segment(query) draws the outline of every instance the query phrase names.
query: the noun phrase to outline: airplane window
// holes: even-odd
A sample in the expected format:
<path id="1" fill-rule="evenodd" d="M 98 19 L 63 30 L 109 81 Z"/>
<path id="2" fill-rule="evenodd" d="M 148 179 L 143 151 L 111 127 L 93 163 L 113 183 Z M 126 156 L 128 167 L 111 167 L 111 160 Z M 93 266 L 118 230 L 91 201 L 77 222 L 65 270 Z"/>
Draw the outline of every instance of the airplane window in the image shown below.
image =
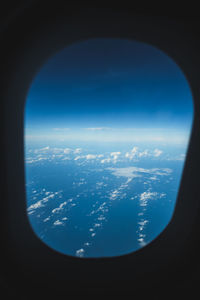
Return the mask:
<path id="1" fill-rule="evenodd" d="M 165 228 L 172 218 L 181 179 L 193 118 L 193 102 L 189 85 L 181 70 L 175 62 L 159 49 L 144 43 L 123 39 L 99 39 L 90 39 L 72 44 L 48 60 L 40 70 L 30 87 L 25 107 L 24 126 L 27 214 L 34 232 L 46 245 L 63 254 L 85 258 L 108 257 L 124 255 L 140 249 L 156 238 Z"/>

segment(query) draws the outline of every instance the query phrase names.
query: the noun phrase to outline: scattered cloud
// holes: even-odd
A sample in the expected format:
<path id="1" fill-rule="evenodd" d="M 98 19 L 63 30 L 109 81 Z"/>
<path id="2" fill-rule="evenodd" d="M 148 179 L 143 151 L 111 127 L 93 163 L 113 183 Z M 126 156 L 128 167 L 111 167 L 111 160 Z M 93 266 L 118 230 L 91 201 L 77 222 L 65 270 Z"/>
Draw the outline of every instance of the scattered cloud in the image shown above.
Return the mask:
<path id="1" fill-rule="evenodd" d="M 64 223 L 62 221 L 58 220 L 57 220 L 52 224 L 55 226 L 64 225 Z"/>
<path id="2" fill-rule="evenodd" d="M 159 194 L 156 192 L 150 192 L 149 191 L 141 193 L 140 198 L 141 206 L 145 206 L 147 202 L 147 200 L 153 198 L 151 197 L 155 197 Z"/>
<path id="3" fill-rule="evenodd" d="M 30 214 L 31 214 L 37 209 L 45 206 L 45 203 L 49 201 L 48 200 L 51 198 L 54 198 L 55 196 L 54 192 L 53 194 L 52 192 L 51 194 L 46 197 L 45 197 L 42 199 L 31 205 L 27 208 L 27 210 L 29 213 Z"/>
<path id="4" fill-rule="evenodd" d="M 45 151 L 50 149 L 50 147 L 48 145 L 47 147 L 41 148 L 40 151 Z"/>
<path id="5" fill-rule="evenodd" d="M 78 156 L 74 158 L 75 161 L 81 159 L 82 157 L 83 156 Z"/>
<path id="6" fill-rule="evenodd" d="M 109 158 L 101 160 L 102 165 L 103 164 L 106 163 L 110 163 L 111 162 L 111 158 Z"/>
<path id="7" fill-rule="evenodd" d="M 63 207 L 68 203 L 66 201 L 62 203 L 59 205 L 60 206 L 52 210 L 52 213 L 57 213 L 61 211 L 62 209 L 63 211 Z"/>
<path id="8" fill-rule="evenodd" d="M 46 196 L 41 199 L 35 203 L 29 206 L 27 209 L 28 214 L 32 214 L 39 208 L 40 208 L 44 207 L 47 202 L 51 199 L 56 198 L 54 197 L 61 194 L 61 191 L 53 193 L 54 192 L 45 192 L 45 188 L 44 191 L 41 192 L 46 195 Z M 33 192 L 34 194 L 35 196 L 35 191 Z M 37 198 L 36 196 L 33 198 Z"/>
<path id="9" fill-rule="evenodd" d="M 62 151 L 66 154 L 69 154 L 72 150 L 70 148 L 66 148 Z"/>
<path id="10" fill-rule="evenodd" d="M 61 132 L 69 131 L 71 129 L 69 128 L 53 128 L 54 131 Z"/>
<path id="11" fill-rule="evenodd" d="M 76 148 L 74 151 L 75 154 L 80 154 L 82 152 L 82 148 Z"/>
<path id="12" fill-rule="evenodd" d="M 154 155 L 155 157 L 159 157 L 163 152 L 162 150 L 156 149 L 154 151 Z"/>
<path id="13" fill-rule="evenodd" d="M 140 157 L 145 157 L 149 156 L 149 151 L 147 150 L 142 151 L 144 152 L 139 152 L 138 155 Z"/>
<path id="14" fill-rule="evenodd" d="M 141 175 L 133 173 L 138 169 L 134 167 L 126 167 L 124 168 L 108 168 L 106 169 L 111 171 L 113 175 L 121 177 L 121 176 L 129 178 L 141 177 Z"/>
<path id="15" fill-rule="evenodd" d="M 112 156 L 113 162 L 115 163 L 116 162 L 118 158 L 121 153 L 122 152 L 112 152 L 111 151 L 110 156 Z"/>
<path id="16" fill-rule="evenodd" d="M 136 158 L 136 156 L 138 152 L 138 147 L 133 147 L 133 148 L 130 152 L 126 152 L 125 157 L 131 159 L 133 159 L 135 156 Z"/>
<path id="17" fill-rule="evenodd" d="M 159 176 L 167 175 L 171 174 L 172 170 L 168 168 L 157 168 L 147 169 L 136 167 L 115 168 L 113 168 L 111 167 L 106 169 L 111 171 L 113 175 L 117 176 L 121 176 L 129 178 L 141 177 L 141 174 L 139 173 L 145 173 L 155 175 L 161 175 Z"/>
<path id="18" fill-rule="evenodd" d="M 85 252 L 86 251 L 82 248 L 76 251 L 76 256 L 79 257 L 83 257 Z"/>
<path id="19" fill-rule="evenodd" d="M 109 130 L 112 128 L 106 127 L 92 127 L 88 128 L 84 128 L 87 130 L 94 131 L 100 131 Z"/>
<path id="20" fill-rule="evenodd" d="M 97 156 L 98 155 L 88 154 L 85 156 L 87 160 L 91 159 L 95 159 Z"/>

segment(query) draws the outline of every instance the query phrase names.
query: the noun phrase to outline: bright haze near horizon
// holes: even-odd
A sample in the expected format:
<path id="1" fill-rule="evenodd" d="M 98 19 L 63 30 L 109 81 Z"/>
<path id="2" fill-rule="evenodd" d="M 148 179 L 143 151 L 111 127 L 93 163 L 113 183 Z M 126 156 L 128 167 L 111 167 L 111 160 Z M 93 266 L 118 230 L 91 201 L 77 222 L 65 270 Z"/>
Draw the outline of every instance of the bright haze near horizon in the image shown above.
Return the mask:
<path id="1" fill-rule="evenodd" d="M 136 41 L 121 39 L 105 39 L 101 38 L 82 41 L 70 45 L 47 60 L 39 71 L 30 88 L 25 106 L 24 123 L 27 212 L 32 228 L 42 241 L 56 251 L 69 255 L 80 257 L 107 257 L 128 254 L 145 246 L 158 236 L 171 220 L 179 187 L 193 120 L 193 102 L 189 85 L 183 73 L 176 63 L 164 53 L 152 46 Z"/>

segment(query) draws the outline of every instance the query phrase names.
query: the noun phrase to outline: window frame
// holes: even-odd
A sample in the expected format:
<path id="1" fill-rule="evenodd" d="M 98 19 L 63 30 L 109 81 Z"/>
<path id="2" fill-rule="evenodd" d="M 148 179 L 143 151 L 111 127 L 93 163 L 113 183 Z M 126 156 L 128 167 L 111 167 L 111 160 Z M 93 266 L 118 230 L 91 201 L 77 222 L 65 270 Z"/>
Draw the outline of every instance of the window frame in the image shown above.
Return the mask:
<path id="1" fill-rule="evenodd" d="M 93 287 L 110 287 L 114 289 L 122 287 L 127 289 L 140 288 L 145 284 L 149 287 L 155 286 L 170 275 L 173 277 L 182 268 L 182 264 L 191 249 L 191 244 L 195 240 L 196 228 L 194 227 L 199 215 L 199 203 L 200 193 L 198 189 L 198 180 L 192 180 L 197 177 L 200 160 L 197 154 L 200 147 L 199 137 L 200 93 L 197 79 L 200 69 L 196 59 L 198 52 L 195 36 L 191 36 L 191 32 L 178 22 L 172 21 L 167 18 L 137 15 L 130 11 L 123 12 L 101 9 L 97 10 L 84 8 L 80 11 L 75 8 L 71 8 L 61 11 L 52 7 L 46 13 L 45 6 L 37 3 L 31 8 L 22 14 L 4 33 L 4 45 L 2 50 L 1 59 L 5 64 L 1 71 L 4 84 L 2 88 L 2 99 L 4 104 L 3 159 L 4 185 L 4 211 L 3 220 L 5 241 L 4 245 L 8 270 L 12 270 L 11 281 L 14 285 L 15 279 L 20 278 L 30 287 L 58 287 L 68 281 L 68 285 L 60 289 L 76 291 L 77 285 L 82 289 Z M 173 216 L 167 227 L 156 239 L 146 246 L 132 253 L 123 256 L 107 258 L 80 258 L 67 256 L 57 252 L 46 245 L 36 236 L 31 227 L 26 210 L 26 204 L 24 166 L 24 105 L 30 85 L 41 66 L 54 54 L 71 43 L 97 37 L 120 38 L 133 39 L 137 41 L 144 42 L 158 48 L 169 56 L 179 65 L 187 79 L 192 92 L 194 103 L 194 120 L 178 196 Z M 163 274 L 162 280 L 159 271 Z M 17 39 L 15 33 L 19 33 Z M 196 244 L 192 244 L 194 249 Z"/>

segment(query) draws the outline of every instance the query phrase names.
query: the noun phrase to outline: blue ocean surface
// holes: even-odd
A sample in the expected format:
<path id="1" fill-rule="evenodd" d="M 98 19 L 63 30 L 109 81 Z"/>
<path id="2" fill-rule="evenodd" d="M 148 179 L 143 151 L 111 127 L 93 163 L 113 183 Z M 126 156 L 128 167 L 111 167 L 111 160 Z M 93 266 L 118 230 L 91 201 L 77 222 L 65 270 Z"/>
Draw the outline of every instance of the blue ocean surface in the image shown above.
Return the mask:
<path id="1" fill-rule="evenodd" d="M 140 249 L 156 238 L 164 229 L 171 220 L 175 206 L 185 159 L 185 146 L 154 143 L 148 145 L 128 143 L 102 143 L 98 145 L 94 143 L 74 143 L 35 142 L 26 144 L 25 153 L 25 162 L 27 213 L 31 226 L 38 237 L 46 244 L 54 250 L 67 255 L 81 257 L 107 257 L 124 255 Z"/>

